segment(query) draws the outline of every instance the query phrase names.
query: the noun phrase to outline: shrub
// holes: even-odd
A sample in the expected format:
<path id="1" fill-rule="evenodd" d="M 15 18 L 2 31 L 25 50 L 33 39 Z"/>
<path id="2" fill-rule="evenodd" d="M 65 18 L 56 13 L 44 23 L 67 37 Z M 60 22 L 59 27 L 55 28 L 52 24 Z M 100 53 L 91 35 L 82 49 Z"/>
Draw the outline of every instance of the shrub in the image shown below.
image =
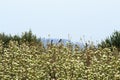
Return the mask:
<path id="1" fill-rule="evenodd" d="M 108 47 L 112 48 L 114 45 L 119 51 L 120 49 L 120 31 L 114 31 L 112 35 L 107 38 L 103 41 L 102 40 L 101 44 L 98 45 L 101 46 L 103 48 Z"/>

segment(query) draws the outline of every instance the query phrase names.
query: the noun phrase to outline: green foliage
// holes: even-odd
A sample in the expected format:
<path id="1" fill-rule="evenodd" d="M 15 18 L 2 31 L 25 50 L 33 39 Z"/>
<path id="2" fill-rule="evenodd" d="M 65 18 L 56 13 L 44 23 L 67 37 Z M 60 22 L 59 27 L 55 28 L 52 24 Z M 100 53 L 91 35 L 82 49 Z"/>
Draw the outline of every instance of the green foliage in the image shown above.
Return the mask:
<path id="1" fill-rule="evenodd" d="M 114 47 L 113 51 L 112 51 L 108 48 L 103 48 L 105 49 L 99 48 L 94 50 L 92 49 L 87 48 L 84 52 L 80 51 L 78 46 L 76 45 L 75 49 L 70 50 L 73 48 L 71 44 L 69 44 L 66 46 L 65 47 L 62 43 L 58 44 L 54 45 L 56 44 L 48 45 L 48 47 L 44 49 L 42 45 L 33 45 L 29 46 L 29 43 L 23 42 L 20 46 L 17 41 L 11 41 L 8 43 L 8 47 L 7 47 L 3 49 L 2 40 L 0 43 L 0 80 L 120 80 L 120 55 Z"/>
<path id="2" fill-rule="evenodd" d="M 33 42 L 37 42 L 37 39 L 35 35 L 34 36 L 31 30 L 28 31 L 30 32 L 24 32 L 22 35 L 22 41 Z"/>
<path id="3" fill-rule="evenodd" d="M 20 45 L 22 42 L 35 43 L 41 43 L 41 41 L 37 39 L 38 38 L 34 35 L 33 34 L 31 30 L 27 31 L 29 32 L 25 32 L 21 35 L 23 36 L 15 35 L 14 36 L 3 34 L 5 33 L 0 33 L 0 40 L 2 40 L 3 41 L 5 46 L 7 46 L 10 40 L 17 41 Z"/>
<path id="4" fill-rule="evenodd" d="M 98 45 L 102 47 L 102 48 L 109 47 L 113 47 L 114 46 L 118 48 L 119 51 L 120 47 L 120 32 L 119 31 L 115 31 L 111 36 L 107 38 L 103 41 L 102 40 L 101 44 Z"/>
<path id="5" fill-rule="evenodd" d="M 0 80 L 120 80 L 120 54 L 118 50 L 116 49 L 120 47 L 118 43 L 119 43 L 119 39 L 118 37 L 120 36 L 119 32 L 116 32 L 104 41 L 102 43 L 103 48 L 100 47 L 96 48 L 93 44 L 93 43 L 86 44 L 85 49 L 83 50 L 77 45 L 78 44 L 74 45 L 68 42 L 65 46 L 62 42 L 56 43 L 58 44 L 53 44 L 52 41 L 46 45 L 48 46 L 44 48 L 44 47 L 42 42 L 37 40 L 36 36 L 32 34 L 32 33 L 31 29 L 29 32 L 26 32 L 21 35 L 23 36 L 14 35 L 14 36 L 2 34 L 0 34 Z"/>
<path id="6" fill-rule="evenodd" d="M 120 48 L 120 31 L 115 31 L 112 35 L 111 37 L 110 35 L 110 38 L 112 45 L 118 47 L 116 48 Z"/>
<path id="7" fill-rule="evenodd" d="M 4 33 L 0 33 L 0 41 L 1 39 L 4 43 L 4 45 L 7 45 L 12 38 L 12 36 L 10 35 L 5 35 Z"/>

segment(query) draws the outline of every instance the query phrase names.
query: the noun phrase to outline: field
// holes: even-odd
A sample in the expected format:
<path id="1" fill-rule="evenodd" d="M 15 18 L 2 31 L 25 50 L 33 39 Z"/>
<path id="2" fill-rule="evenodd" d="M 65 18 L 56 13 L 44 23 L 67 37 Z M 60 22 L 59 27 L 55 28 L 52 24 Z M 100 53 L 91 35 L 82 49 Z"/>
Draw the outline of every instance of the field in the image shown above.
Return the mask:
<path id="1" fill-rule="evenodd" d="M 41 44 L 35 44 L 25 43 L 25 42 L 20 45 L 19 45 L 17 41 L 10 41 L 7 47 L 4 47 L 2 40 L 0 43 L 0 80 L 120 80 L 120 55 L 118 51 L 114 46 L 112 50 L 108 48 L 99 48 L 91 47 L 84 49 L 86 50 L 81 50 L 79 46 L 76 45 L 74 49 L 73 46 L 68 43 L 69 44 L 65 46 L 61 43 L 55 44 L 50 44 L 49 42 L 46 48 Z"/>

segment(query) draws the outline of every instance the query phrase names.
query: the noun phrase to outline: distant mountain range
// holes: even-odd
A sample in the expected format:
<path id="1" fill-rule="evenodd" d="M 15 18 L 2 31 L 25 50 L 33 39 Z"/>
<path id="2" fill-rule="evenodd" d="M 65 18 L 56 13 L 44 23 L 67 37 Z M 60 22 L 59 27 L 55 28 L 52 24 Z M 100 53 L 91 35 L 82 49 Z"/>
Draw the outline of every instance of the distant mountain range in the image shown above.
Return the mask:
<path id="1" fill-rule="evenodd" d="M 44 44 L 45 47 L 47 44 L 48 43 L 54 43 L 52 44 L 63 43 L 65 45 L 68 43 L 70 43 L 74 45 L 76 44 L 82 48 L 84 47 L 84 44 L 79 42 L 72 42 L 72 41 L 67 39 L 63 39 L 51 38 L 41 38 L 41 40 Z"/>

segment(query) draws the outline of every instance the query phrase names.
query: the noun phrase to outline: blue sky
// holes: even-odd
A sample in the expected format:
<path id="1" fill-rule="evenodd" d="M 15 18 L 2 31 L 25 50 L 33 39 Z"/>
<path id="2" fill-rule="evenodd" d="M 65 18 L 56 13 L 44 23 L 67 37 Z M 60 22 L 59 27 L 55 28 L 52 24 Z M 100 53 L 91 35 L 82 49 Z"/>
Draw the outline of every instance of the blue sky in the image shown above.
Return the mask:
<path id="1" fill-rule="evenodd" d="M 21 32 L 27 31 L 30 29 L 31 29 L 33 33 L 37 35 L 39 37 L 48 37 L 48 34 L 50 34 L 50 37 L 53 38 L 63 38 L 68 39 L 68 34 L 70 35 L 70 39 L 74 41 L 79 41 L 81 36 L 82 38 L 85 36 L 85 40 L 98 41 L 99 41 L 105 38 L 111 34 L 115 30 L 120 30 L 120 0 L 0 0 L 0 32 L 4 32 L 8 34 L 21 34 Z"/>

